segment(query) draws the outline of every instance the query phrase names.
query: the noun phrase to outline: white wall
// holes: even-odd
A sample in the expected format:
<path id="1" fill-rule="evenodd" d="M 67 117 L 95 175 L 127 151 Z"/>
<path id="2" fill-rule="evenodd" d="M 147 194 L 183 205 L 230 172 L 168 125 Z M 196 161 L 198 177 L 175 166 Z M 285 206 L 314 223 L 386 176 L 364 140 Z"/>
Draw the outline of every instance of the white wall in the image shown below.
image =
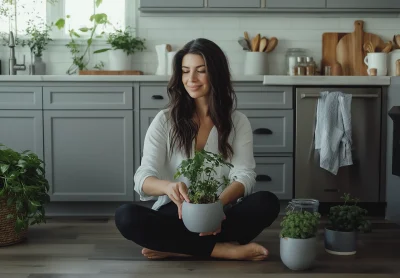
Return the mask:
<path id="1" fill-rule="evenodd" d="M 143 71 L 147 74 L 154 74 L 157 66 L 157 59 L 155 51 L 155 45 L 169 42 L 175 50 L 194 38 L 203 37 L 215 41 L 225 52 L 228 56 L 233 74 L 243 74 L 243 64 L 244 52 L 236 41 L 247 30 L 252 37 L 258 33 L 264 36 L 270 37 L 275 36 L 280 40 L 277 47 L 271 54 L 269 60 L 270 74 L 284 74 L 284 62 L 286 49 L 295 47 L 306 48 L 319 64 L 322 53 L 322 33 L 327 32 L 352 32 L 354 20 L 361 19 L 365 21 L 364 27 L 365 31 L 375 33 L 385 40 L 391 40 L 394 34 L 400 33 L 400 18 L 306 18 L 290 18 L 272 17 L 265 14 L 252 17 L 246 16 L 212 16 L 168 17 L 143 17 L 137 16 L 138 35 L 146 39 L 147 51 L 135 54 L 133 59 L 134 63 L 133 68 Z M 66 41 L 57 42 L 48 49 L 44 55 L 44 59 L 48 66 L 48 74 L 64 74 L 71 63 L 71 56 L 65 46 Z M 8 73 L 7 67 L 9 52 L 7 47 L 0 46 L 0 58 L 2 62 L 2 74 Z M 92 65 L 101 60 L 107 65 L 108 60 L 107 53 L 93 55 Z M 21 49 L 17 49 L 19 60 L 22 53 Z M 27 70 L 17 74 L 28 74 Z"/>

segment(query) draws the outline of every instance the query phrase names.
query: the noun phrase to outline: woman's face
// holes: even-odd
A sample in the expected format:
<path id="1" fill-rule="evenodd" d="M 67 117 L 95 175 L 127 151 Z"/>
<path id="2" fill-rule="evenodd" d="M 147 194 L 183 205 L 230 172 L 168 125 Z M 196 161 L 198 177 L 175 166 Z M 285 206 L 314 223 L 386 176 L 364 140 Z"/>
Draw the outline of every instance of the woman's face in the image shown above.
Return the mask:
<path id="1" fill-rule="evenodd" d="M 205 62 L 202 56 L 197 54 L 187 54 L 183 57 L 182 64 L 182 81 L 186 90 L 192 98 L 196 99 L 209 95 L 210 87 Z"/>

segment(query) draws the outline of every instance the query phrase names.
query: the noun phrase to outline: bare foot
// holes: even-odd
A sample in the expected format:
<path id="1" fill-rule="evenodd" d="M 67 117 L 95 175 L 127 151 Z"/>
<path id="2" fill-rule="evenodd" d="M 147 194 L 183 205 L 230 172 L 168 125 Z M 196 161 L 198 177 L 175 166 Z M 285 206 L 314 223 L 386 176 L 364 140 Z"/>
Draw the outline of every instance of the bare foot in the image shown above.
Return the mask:
<path id="1" fill-rule="evenodd" d="M 211 255 L 212 257 L 226 259 L 241 260 L 258 261 L 265 260 L 268 256 L 268 250 L 264 247 L 256 243 L 251 243 L 244 245 L 238 245 L 230 243 L 217 243 L 215 246 Z"/>
<path id="2" fill-rule="evenodd" d="M 157 251 L 146 248 L 143 248 L 142 250 L 142 254 L 149 259 L 162 259 L 170 257 L 189 257 L 189 255 L 183 254 L 174 253 L 164 252 Z"/>

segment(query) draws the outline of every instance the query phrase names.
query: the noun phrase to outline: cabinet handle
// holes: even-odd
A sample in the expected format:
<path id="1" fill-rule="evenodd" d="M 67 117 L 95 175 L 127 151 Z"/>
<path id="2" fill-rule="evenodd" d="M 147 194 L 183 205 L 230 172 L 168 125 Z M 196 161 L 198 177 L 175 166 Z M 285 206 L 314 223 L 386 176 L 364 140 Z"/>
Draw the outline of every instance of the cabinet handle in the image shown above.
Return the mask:
<path id="1" fill-rule="evenodd" d="M 255 130 L 254 129 L 253 134 L 257 134 L 270 135 L 273 133 L 270 129 L 266 128 L 259 128 Z"/>
<path id="2" fill-rule="evenodd" d="M 154 95 L 150 98 L 158 100 L 164 99 L 164 97 L 160 95 Z"/>
<path id="3" fill-rule="evenodd" d="M 339 192 L 339 189 L 324 189 L 324 192 Z"/>
<path id="4" fill-rule="evenodd" d="M 267 175 L 257 175 L 256 177 L 256 181 L 265 181 L 269 182 L 272 181 L 271 177 Z"/>

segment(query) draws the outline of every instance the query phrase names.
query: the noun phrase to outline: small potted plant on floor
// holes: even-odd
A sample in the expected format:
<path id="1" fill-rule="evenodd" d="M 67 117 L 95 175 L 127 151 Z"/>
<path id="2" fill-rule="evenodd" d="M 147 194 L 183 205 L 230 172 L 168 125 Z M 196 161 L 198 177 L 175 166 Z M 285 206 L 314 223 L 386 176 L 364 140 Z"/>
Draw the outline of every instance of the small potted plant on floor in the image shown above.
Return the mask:
<path id="1" fill-rule="evenodd" d="M 109 51 L 109 70 L 131 70 L 132 66 L 132 55 L 137 51 L 142 51 L 146 49 L 145 44 L 145 39 L 135 37 L 128 26 L 124 31 L 118 29 L 113 32 L 108 34 L 107 43 L 111 45 L 111 48 L 107 48 L 98 50 L 93 53 L 99 53 Z"/>
<path id="2" fill-rule="evenodd" d="M 38 224 L 45 221 L 45 212 L 44 205 L 50 201 L 50 197 L 47 193 L 49 189 L 49 184 L 45 177 L 45 172 L 43 162 L 36 154 L 29 151 L 19 152 L 15 151 L 0 144 L 0 246 L 4 246 L 14 244 L 19 242 L 26 238 L 27 230 L 30 225 Z"/>
<path id="3" fill-rule="evenodd" d="M 356 248 L 357 232 L 371 232 L 371 223 L 366 218 L 367 210 L 360 207 L 357 204 L 359 200 L 351 197 L 350 194 L 345 193 L 341 198 L 344 200 L 344 204 L 331 207 L 328 217 L 329 221 L 328 225 L 325 230 L 324 242 L 326 251 L 329 253 L 337 255 L 352 255 L 356 253 Z"/>
<path id="4" fill-rule="evenodd" d="M 317 212 L 311 212 L 304 210 L 297 210 L 288 209 L 280 225 L 282 228 L 280 235 L 280 256 L 282 261 L 289 269 L 297 271 L 304 270 L 311 268 L 315 260 L 317 243 L 316 236 L 321 215 Z"/>
<path id="5" fill-rule="evenodd" d="M 222 181 L 215 178 L 216 168 L 225 166 L 232 168 L 232 164 L 225 162 L 222 156 L 203 150 L 201 151 L 196 151 L 194 157 L 183 161 L 178 168 L 174 178 L 182 176 L 186 177 L 189 181 L 188 188 L 188 195 L 190 203 L 184 202 L 182 206 L 182 219 L 186 228 L 190 231 L 198 233 L 209 232 L 213 232 L 218 229 L 224 217 L 223 206 L 219 199 L 219 191 L 225 188 L 230 182 L 228 178 L 224 176 Z"/>

